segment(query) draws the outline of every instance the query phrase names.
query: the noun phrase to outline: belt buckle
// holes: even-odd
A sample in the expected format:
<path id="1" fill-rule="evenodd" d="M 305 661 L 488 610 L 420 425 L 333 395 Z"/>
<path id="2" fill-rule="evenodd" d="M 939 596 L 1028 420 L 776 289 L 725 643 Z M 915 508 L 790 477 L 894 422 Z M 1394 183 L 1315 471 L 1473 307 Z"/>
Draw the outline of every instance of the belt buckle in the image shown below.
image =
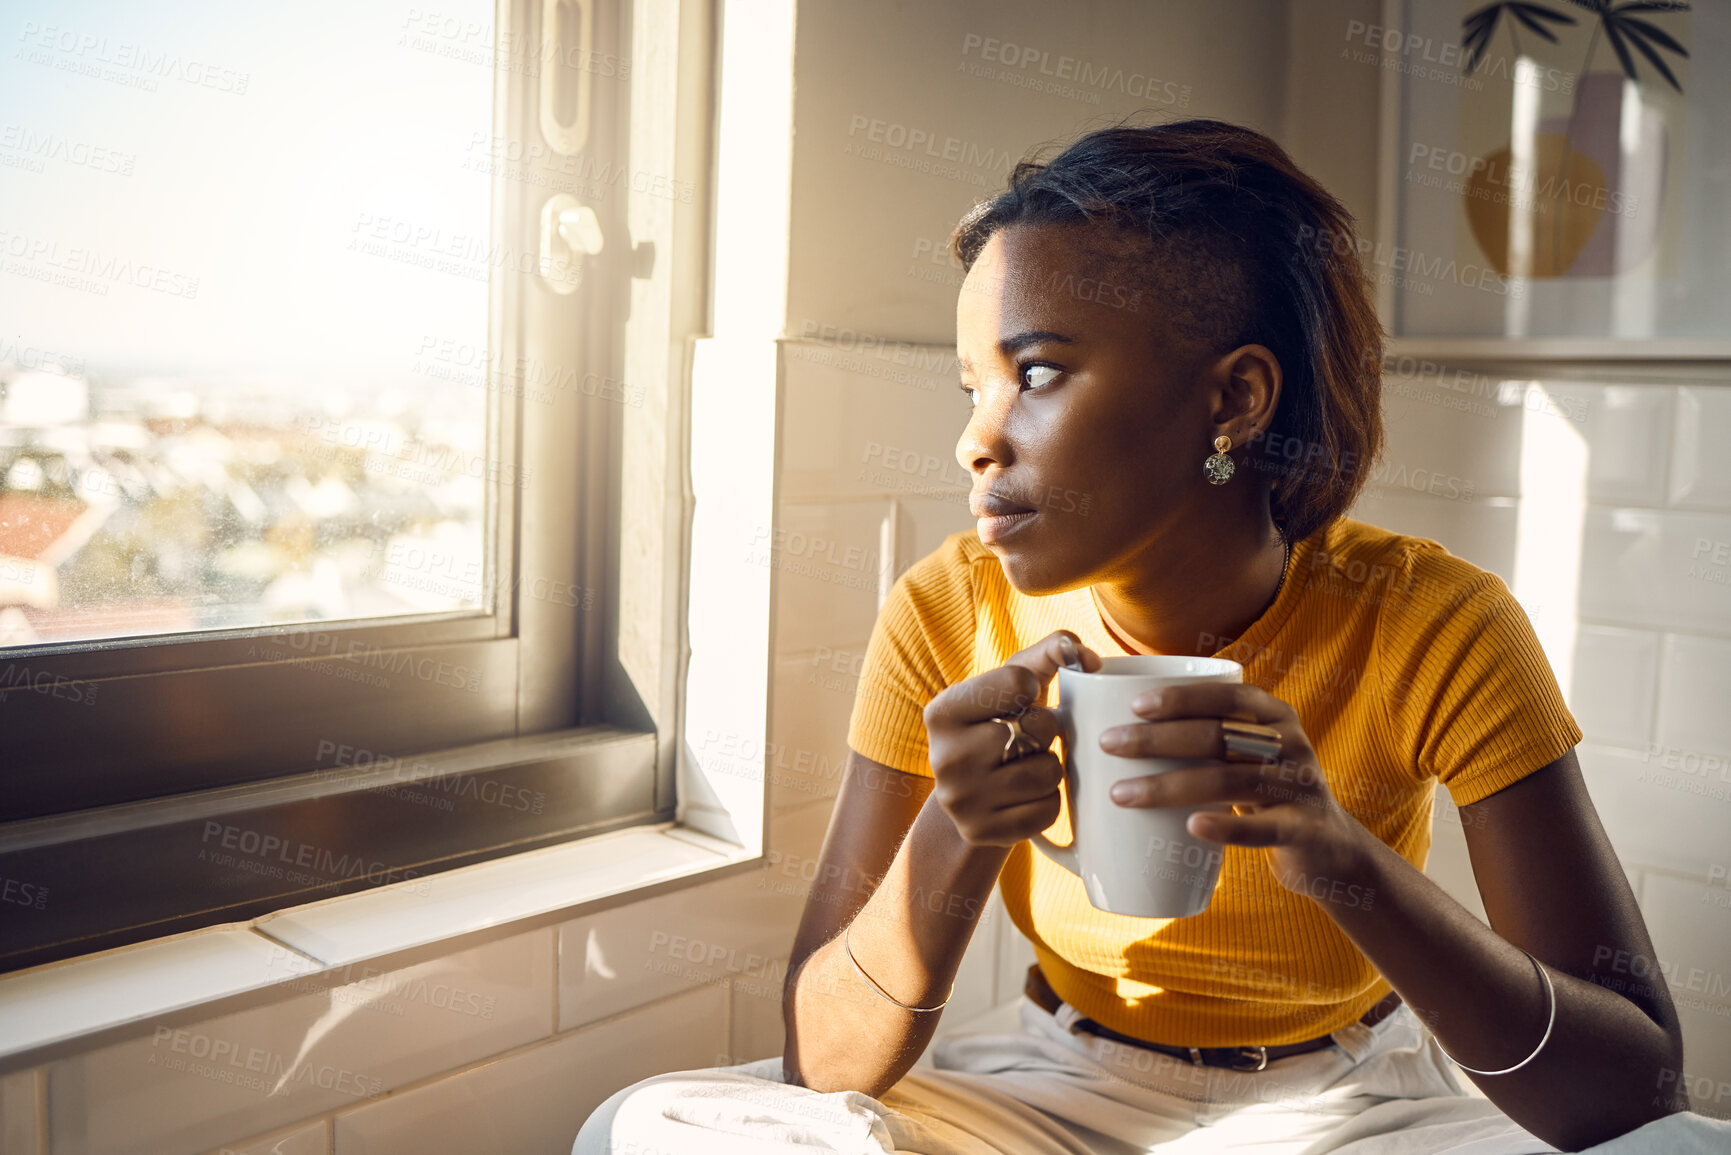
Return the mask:
<path id="1" fill-rule="evenodd" d="M 1268 1066 L 1267 1047 L 1260 1045 L 1250 1045 L 1238 1048 L 1240 1055 L 1234 1059 L 1231 1069 L 1244 1072 L 1260 1072 Z M 1253 1060 L 1255 1065 L 1251 1066 L 1241 1065 L 1241 1061 L 1247 1059 Z"/>

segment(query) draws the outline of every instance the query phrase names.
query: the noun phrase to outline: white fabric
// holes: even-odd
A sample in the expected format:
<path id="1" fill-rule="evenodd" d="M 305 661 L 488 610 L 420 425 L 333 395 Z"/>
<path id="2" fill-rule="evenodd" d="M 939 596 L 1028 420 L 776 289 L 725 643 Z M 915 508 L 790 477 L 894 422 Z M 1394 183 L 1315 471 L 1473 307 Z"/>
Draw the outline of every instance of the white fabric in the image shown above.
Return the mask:
<path id="1" fill-rule="evenodd" d="M 1207 1068 L 1087 1034 L 1072 1034 L 1056 1019 L 1024 998 L 1020 1033 L 952 1037 L 933 1045 L 933 1069 L 915 1068 L 879 1100 L 853 1092 L 823 1093 L 782 1084 L 780 1058 L 734 1067 L 660 1075 L 619 1092 L 596 1111 L 576 1139 L 572 1155 L 785 1155 L 828 1151 L 848 1155 L 1195 1155 L 1200 1152 L 1255 1152 L 1259 1155 L 1533 1155 L 1559 1150 L 1526 1132 L 1488 1101 L 1468 1094 L 1426 1029 L 1405 1005 L 1372 1029 L 1356 1023 L 1333 1035 L 1336 1046 L 1278 1061 L 1259 1073 Z M 1677 1114 L 1590 1150 L 1596 1155 L 1695 1155 L 1731 1151 L 1731 1124 Z"/>

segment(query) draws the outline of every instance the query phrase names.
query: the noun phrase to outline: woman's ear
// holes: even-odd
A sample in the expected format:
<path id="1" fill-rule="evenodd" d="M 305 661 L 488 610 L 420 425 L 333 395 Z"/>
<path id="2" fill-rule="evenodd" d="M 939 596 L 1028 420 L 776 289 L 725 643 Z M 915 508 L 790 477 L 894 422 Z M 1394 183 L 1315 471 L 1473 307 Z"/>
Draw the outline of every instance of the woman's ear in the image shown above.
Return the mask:
<path id="1" fill-rule="evenodd" d="M 1247 344 L 1232 350 L 1216 360 L 1211 376 L 1216 385 L 1217 395 L 1213 419 L 1220 427 L 1231 426 L 1242 431 L 1233 441 L 1240 443 L 1250 440 L 1253 433 L 1265 433 L 1273 421 L 1279 398 L 1282 381 L 1281 365 L 1271 350 L 1261 344 Z"/>

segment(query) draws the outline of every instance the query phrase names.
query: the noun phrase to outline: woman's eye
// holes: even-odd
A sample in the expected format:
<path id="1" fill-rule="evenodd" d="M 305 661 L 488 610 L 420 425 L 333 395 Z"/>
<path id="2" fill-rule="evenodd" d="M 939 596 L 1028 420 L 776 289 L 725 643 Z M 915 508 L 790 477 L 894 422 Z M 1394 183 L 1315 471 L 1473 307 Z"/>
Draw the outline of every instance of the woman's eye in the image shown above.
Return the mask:
<path id="1" fill-rule="evenodd" d="M 1054 366 L 1036 363 L 1032 363 L 1023 368 L 1022 373 L 1024 383 L 1036 388 L 1049 382 L 1061 372 Z"/>
<path id="2" fill-rule="evenodd" d="M 1020 379 L 1024 385 L 1034 388 L 1047 384 L 1062 372 L 1058 367 L 1041 363 L 1030 363 L 1020 368 Z M 964 384 L 959 386 L 960 390 L 968 399 L 970 408 L 976 407 L 978 398 L 973 387 Z"/>

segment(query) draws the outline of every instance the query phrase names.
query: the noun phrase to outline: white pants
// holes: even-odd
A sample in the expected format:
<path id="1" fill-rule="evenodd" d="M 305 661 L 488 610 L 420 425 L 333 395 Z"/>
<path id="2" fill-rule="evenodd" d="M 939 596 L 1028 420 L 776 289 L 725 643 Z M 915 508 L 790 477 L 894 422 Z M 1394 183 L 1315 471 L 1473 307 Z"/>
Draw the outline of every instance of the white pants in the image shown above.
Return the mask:
<path id="1" fill-rule="evenodd" d="M 1208 1067 L 1067 1029 L 1077 1014 L 1065 1005 L 1055 1017 L 1024 998 L 1019 1034 L 954 1036 L 933 1045 L 933 1069 L 915 1068 L 878 1100 L 855 1092 L 822 1093 L 782 1083 L 780 1058 L 734 1067 L 656 1076 L 616 1094 L 597 1110 L 578 1135 L 572 1155 L 770 1155 L 800 1152 L 944 1155 L 1126 1155 L 1256 1150 L 1259 1155 L 1401 1155 L 1469 1151 L 1474 1155 L 1526 1155 L 1559 1150 L 1526 1132 L 1488 1101 L 1468 1094 L 1426 1029 L 1404 1004 L 1373 1028 L 1355 1023 L 1333 1034 L 1334 1046 L 1273 1062 L 1256 1074 Z"/>

